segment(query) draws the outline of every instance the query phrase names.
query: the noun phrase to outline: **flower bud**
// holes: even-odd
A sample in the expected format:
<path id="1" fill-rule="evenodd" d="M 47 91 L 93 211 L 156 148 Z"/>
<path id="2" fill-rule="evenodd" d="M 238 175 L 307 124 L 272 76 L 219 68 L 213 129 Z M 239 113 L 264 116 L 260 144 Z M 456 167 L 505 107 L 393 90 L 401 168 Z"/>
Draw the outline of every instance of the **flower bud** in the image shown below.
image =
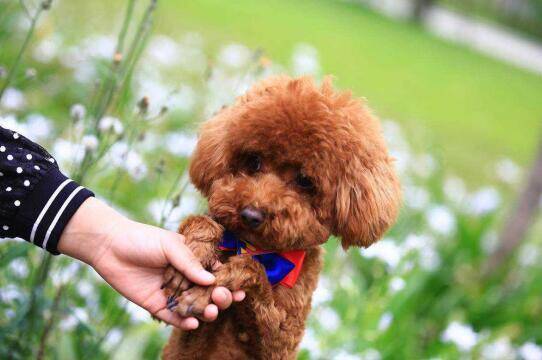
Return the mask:
<path id="1" fill-rule="evenodd" d="M 80 120 L 85 118 L 86 114 L 86 109 L 83 104 L 78 103 L 71 106 L 70 111 L 70 117 L 76 122 Z"/>

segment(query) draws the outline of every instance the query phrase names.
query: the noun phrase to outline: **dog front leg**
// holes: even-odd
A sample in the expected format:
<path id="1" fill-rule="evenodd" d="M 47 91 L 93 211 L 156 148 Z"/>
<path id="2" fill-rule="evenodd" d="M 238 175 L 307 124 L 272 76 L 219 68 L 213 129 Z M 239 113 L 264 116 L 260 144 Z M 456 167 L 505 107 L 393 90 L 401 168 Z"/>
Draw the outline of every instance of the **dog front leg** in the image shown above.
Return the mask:
<path id="1" fill-rule="evenodd" d="M 268 280 L 262 265 L 254 260 L 249 256 L 234 256 L 214 272 L 216 279 L 216 286 L 224 286 L 232 291 L 245 290 L 247 294 L 247 301 L 250 301 L 254 312 L 254 317 L 251 321 L 257 328 L 257 332 L 245 335 L 260 337 L 255 341 L 262 346 L 247 349 L 251 358 L 258 359 L 294 359 L 297 345 L 296 337 L 288 333 L 289 327 L 285 310 L 277 308 L 273 296 L 273 289 Z M 208 287 L 195 286 L 183 292 L 177 300 L 178 304 L 175 310 L 182 316 L 201 316 L 206 306 L 211 303 L 211 296 L 214 286 Z"/>
<path id="2" fill-rule="evenodd" d="M 185 238 L 185 243 L 206 270 L 212 271 L 214 266 L 218 263 L 218 256 L 216 250 L 216 244 L 221 240 L 224 228 L 207 216 L 192 216 L 184 220 L 180 226 L 179 231 Z M 175 298 L 182 292 L 192 286 L 192 283 L 187 279 L 172 266 L 170 265 L 166 270 L 162 287 L 168 296 L 168 308 L 175 306 Z"/>

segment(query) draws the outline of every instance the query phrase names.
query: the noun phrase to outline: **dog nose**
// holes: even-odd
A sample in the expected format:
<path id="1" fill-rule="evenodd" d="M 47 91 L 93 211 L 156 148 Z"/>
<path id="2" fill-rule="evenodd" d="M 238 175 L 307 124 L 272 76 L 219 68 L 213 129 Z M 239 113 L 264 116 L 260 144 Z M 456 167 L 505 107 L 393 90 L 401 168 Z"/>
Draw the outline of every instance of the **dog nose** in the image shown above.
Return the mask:
<path id="1" fill-rule="evenodd" d="M 244 224 L 251 228 L 251 229 L 255 229 L 261 225 L 263 223 L 264 219 L 264 215 L 262 211 L 254 208 L 252 207 L 245 207 L 240 213 L 241 218 Z"/>

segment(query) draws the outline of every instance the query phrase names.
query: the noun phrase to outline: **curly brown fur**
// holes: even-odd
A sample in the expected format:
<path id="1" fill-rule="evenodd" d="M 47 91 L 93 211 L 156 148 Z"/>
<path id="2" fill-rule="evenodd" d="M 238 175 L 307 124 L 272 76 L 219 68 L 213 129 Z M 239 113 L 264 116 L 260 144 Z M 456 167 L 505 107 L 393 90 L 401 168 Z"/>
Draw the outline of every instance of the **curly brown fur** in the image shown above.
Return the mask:
<path id="1" fill-rule="evenodd" d="M 232 290 L 244 289 L 248 299 L 233 306 L 212 323 L 204 323 L 199 329 L 190 332 L 174 331 L 163 353 L 164 359 L 294 359 L 302 337 L 321 266 L 321 245 L 332 235 L 339 236 L 345 249 L 351 246 L 367 247 L 379 239 L 395 220 L 400 205 L 400 186 L 381 134 L 378 122 L 360 100 L 353 99 L 349 93 L 335 93 L 328 78 L 320 88 L 308 77 L 293 79 L 284 76 L 269 79 L 258 84 L 232 106 L 223 110 L 202 126 L 200 138 L 191 164 L 190 173 L 192 181 L 209 200 L 209 213 L 215 222 L 204 216 L 190 218 L 180 227 L 190 247 L 206 267 L 213 270 L 217 278 L 216 286 L 225 286 Z M 226 258 L 215 250 L 224 228 L 234 232 L 241 238 L 261 248 L 278 251 L 305 249 L 306 257 L 299 277 L 293 289 L 270 285 L 261 265 L 248 256 L 235 256 Z M 172 307 L 182 315 L 200 316 L 209 301 L 212 288 L 193 286 L 170 269 L 165 280 L 168 293 L 177 297 Z M 257 225 L 252 225 L 241 215 L 247 207 L 259 213 Z M 224 264 L 219 267 L 212 267 L 220 256 Z"/>

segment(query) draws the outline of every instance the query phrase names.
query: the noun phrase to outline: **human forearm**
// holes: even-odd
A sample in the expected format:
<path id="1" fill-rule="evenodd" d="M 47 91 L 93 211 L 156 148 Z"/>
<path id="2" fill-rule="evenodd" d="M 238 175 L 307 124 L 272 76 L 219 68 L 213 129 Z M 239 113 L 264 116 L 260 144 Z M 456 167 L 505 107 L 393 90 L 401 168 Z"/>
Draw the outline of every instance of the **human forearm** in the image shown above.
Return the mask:
<path id="1" fill-rule="evenodd" d="M 79 208 L 68 223 L 61 236 L 58 246 L 58 251 L 64 254 L 82 261 L 92 266 L 94 266 L 99 258 L 109 249 L 112 239 L 118 228 L 129 220 L 101 201 L 94 198 L 87 198 Z"/>

